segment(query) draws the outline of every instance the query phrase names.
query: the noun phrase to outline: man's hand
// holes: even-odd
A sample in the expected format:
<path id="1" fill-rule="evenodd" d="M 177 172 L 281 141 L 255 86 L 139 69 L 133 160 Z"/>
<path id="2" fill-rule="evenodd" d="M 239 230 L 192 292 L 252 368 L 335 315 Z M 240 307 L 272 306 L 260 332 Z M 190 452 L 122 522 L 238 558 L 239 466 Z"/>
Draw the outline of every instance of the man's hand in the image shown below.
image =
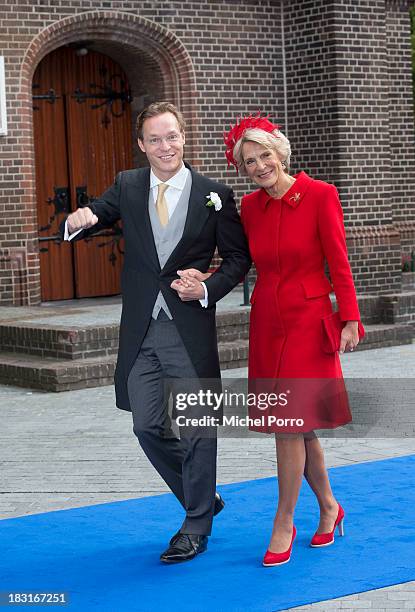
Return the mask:
<path id="1" fill-rule="evenodd" d="M 204 298 L 205 294 L 204 289 L 200 281 L 194 278 L 184 276 L 186 277 L 174 280 L 171 284 L 171 288 L 177 291 L 178 295 L 182 301 L 186 301 L 199 300 Z M 179 273 L 182 271 L 178 271 L 178 275 Z"/>
<path id="2" fill-rule="evenodd" d="M 343 328 L 341 335 L 340 347 L 339 351 L 341 354 L 348 350 L 352 352 L 359 342 L 358 323 L 357 321 L 348 321 Z"/>
<path id="3" fill-rule="evenodd" d="M 69 234 L 71 234 L 78 230 L 83 229 L 87 229 L 93 226 L 98 223 L 98 217 L 94 214 L 90 208 L 85 207 L 78 209 L 67 217 L 67 225 Z"/>

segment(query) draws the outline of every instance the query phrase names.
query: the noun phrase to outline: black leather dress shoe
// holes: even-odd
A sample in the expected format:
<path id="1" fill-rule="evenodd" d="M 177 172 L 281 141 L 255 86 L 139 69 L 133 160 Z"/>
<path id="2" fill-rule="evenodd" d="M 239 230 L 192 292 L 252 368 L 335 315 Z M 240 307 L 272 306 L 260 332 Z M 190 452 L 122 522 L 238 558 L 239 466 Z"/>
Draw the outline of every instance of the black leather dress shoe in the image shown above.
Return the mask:
<path id="1" fill-rule="evenodd" d="M 216 492 L 215 494 L 215 498 L 214 515 L 215 516 L 221 512 L 225 505 L 225 503 L 223 499 L 220 494 Z M 179 535 L 181 535 L 179 531 L 174 534 L 170 540 L 169 545 L 170 546 L 171 546 Z"/>
<path id="2" fill-rule="evenodd" d="M 207 547 L 208 537 L 205 535 L 182 534 L 180 533 L 173 537 L 174 542 L 169 547 L 160 557 L 160 560 L 165 563 L 177 563 L 191 560 L 196 557 L 199 553 L 206 551 Z"/>
<path id="3" fill-rule="evenodd" d="M 225 504 L 224 500 L 218 492 L 215 493 L 215 497 L 214 516 L 215 516 L 220 513 L 223 508 L 224 508 Z"/>

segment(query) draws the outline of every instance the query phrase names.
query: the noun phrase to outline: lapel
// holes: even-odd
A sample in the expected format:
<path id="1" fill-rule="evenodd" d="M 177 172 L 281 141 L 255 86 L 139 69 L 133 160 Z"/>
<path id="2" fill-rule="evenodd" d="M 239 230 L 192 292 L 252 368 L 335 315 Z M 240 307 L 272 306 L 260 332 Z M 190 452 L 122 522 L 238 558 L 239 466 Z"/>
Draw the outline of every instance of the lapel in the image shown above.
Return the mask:
<path id="1" fill-rule="evenodd" d="M 176 262 L 180 262 L 181 258 L 188 250 L 191 245 L 198 237 L 211 212 L 206 205 L 208 192 L 206 188 L 204 177 L 193 170 L 189 164 L 185 163 L 186 167 L 189 168 L 192 174 L 192 185 L 189 200 L 188 210 L 182 237 L 171 254 L 163 269 L 164 271 L 170 268 L 176 270 Z"/>
<path id="2" fill-rule="evenodd" d="M 129 184 L 129 188 L 130 192 L 128 198 L 132 203 L 132 213 L 136 228 L 139 240 L 139 244 L 147 251 L 148 258 L 154 265 L 159 273 L 160 267 L 150 219 L 148 207 L 150 184 L 150 168 L 146 168 L 140 171 L 135 182 Z"/>

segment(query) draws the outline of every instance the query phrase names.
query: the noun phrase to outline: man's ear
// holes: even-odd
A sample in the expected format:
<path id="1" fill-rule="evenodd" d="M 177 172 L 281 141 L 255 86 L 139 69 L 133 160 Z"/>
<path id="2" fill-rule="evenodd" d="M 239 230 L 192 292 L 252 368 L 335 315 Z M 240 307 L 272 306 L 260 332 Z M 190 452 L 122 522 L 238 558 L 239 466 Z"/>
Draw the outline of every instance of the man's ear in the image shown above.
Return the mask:
<path id="1" fill-rule="evenodd" d="M 143 142 L 139 139 L 137 140 L 138 144 L 138 145 L 142 152 L 144 153 L 146 152 L 145 149 Z"/>

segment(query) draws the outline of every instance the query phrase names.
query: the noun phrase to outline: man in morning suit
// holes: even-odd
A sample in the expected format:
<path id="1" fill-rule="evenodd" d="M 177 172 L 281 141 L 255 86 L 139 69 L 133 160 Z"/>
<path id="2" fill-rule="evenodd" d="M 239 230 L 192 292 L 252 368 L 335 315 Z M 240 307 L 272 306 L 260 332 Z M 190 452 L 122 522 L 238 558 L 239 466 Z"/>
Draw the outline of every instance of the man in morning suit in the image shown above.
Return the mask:
<path id="1" fill-rule="evenodd" d="M 197 173 L 183 161 L 185 138 L 183 116 L 175 106 L 166 102 L 156 102 L 144 109 L 137 119 L 138 145 L 148 158 L 150 167 L 119 172 L 112 187 L 87 207 L 78 209 L 66 218 L 65 239 L 79 239 L 121 220 L 125 242 L 125 257 L 121 280 L 123 301 L 118 359 L 115 375 L 116 402 L 118 407 L 132 412 L 134 433 L 148 458 L 187 512 L 182 526 L 160 558 L 163 562 L 172 563 L 189 560 L 206 550 L 213 517 L 225 506 L 222 498 L 216 492 L 216 436 L 206 436 L 197 426 L 178 439 L 168 427 L 169 423 L 164 380 L 220 378 L 215 318 L 215 304 L 240 282 L 250 267 L 249 252 L 231 189 Z M 204 283 L 186 284 L 177 272 L 187 268 L 208 269 L 216 247 L 222 259 L 221 267 Z"/>

